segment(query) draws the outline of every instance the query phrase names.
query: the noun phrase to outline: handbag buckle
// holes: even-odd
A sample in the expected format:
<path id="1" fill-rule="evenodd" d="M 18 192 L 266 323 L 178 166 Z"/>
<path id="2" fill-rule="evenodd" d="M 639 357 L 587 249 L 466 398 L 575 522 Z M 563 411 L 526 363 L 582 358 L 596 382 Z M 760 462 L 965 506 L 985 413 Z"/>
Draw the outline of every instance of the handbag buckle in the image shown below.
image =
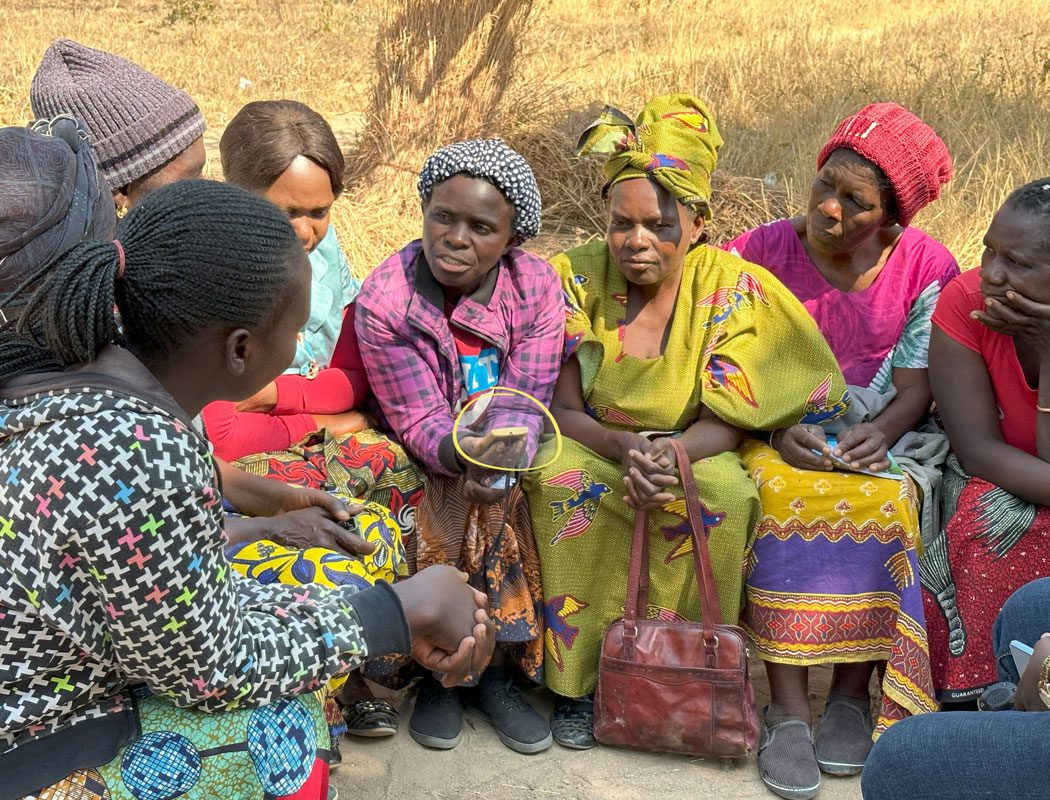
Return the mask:
<path id="1" fill-rule="evenodd" d="M 623 634 L 625 638 L 635 638 L 637 635 L 637 628 L 636 623 L 624 621 L 623 626 Z"/>

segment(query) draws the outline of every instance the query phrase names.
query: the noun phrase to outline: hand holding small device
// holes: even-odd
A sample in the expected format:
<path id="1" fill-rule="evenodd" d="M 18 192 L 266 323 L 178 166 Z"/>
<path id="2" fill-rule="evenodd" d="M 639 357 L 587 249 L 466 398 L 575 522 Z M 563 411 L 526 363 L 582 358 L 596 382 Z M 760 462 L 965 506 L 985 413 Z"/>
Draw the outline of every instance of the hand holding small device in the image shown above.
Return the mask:
<path id="1" fill-rule="evenodd" d="M 896 480 L 904 480 L 904 474 L 891 454 L 887 452 L 885 457 L 889 462 L 889 467 L 884 470 L 876 471 L 869 469 L 858 468 L 856 464 L 844 460 L 841 456 L 834 454 L 838 443 L 835 437 L 828 436 L 827 441 L 828 447 L 826 451 L 811 450 L 814 454 L 831 461 L 833 469 L 871 476 Z"/>
<path id="2" fill-rule="evenodd" d="M 524 459 L 527 430 L 524 426 L 490 428 L 482 437 L 464 437 L 460 443 L 465 453 L 482 465 L 468 462 L 466 472 L 467 476 L 466 497 L 472 502 L 489 505 L 500 501 L 507 490 L 516 481 L 505 473 L 501 473 L 501 469 L 513 469 L 520 468 Z"/>

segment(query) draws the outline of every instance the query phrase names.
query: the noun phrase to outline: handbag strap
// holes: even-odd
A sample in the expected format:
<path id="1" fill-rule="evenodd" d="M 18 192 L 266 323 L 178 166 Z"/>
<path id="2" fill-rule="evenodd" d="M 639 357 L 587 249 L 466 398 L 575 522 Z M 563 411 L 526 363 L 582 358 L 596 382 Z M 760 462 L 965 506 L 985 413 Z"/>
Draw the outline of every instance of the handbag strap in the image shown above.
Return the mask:
<path id="1" fill-rule="evenodd" d="M 680 441 L 672 438 L 671 442 L 676 458 L 680 481 L 685 499 L 688 524 L 693 544 L 694 566 L 701 605 L 701 621 L 703 626 L 705 642 L 710 643 L 714 640 L 713 626 L 722 624 L 722 617 L 712 570 L 706 531 L 703 520 L 702 511 L 689 457 Z M 649 595 L 649 536 L 648 515 L 647 511 L 637 511 L 635 517 L 624 620 L 629 636 L 635 630 L 638 618 L 645 619 Z"/>
<path id="2" fill-rule="evenodd" d="M 635 631 L 640 608 L 641 616 L 644 620 L 648 603 L 649 589 L 648 514 L 645 510 L 637 510 L 635 516 L 624 617 L 625 626 L 628 632 Z"/>
<path id="3" fill-rule="evenodd" d="M 711 564 L 711 559 L 708 544 L 708 535 L 704 521 L 698 491 L 692 471 L 692 465 L 684 447 L 679 440 L 672 440 L 672 445 L 676 451 L 693 543 L 694 562 L 702 606 L 701 611 L 705 621 L 710 621 L 712 626 L 722 624 L 721 610 Z"/>

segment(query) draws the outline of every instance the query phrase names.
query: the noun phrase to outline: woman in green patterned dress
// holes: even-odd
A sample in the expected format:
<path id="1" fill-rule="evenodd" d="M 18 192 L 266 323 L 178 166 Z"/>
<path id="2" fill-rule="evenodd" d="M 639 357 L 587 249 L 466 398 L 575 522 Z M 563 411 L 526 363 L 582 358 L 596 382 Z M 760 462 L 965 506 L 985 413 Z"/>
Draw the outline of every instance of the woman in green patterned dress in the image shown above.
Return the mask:
<path id="1" fill-rule="evenodd" d="M 800 421 L 808 413 L 807 398 L 824 385 L 831 415 L 843 402 L 845 384 L 830 350 L 802 305 L 765 270 L 703 243 L 705 222 L 709 220 L 710 178 L 722 140 L 704 103 L 690 95 L 653 98 L 635 123 L 609 108 L 584 135 L 580 154 L 611 152 L 605 167 L 610 217 L 605 239 L 566 252 L 551 260 L 562 279 L 568 311 L 565 363 L 555 392 L 554 413 L 565 436 L 562 454 L 529 478 L 526 485 L 542 568 L 546 625 L 546 684 L 559 696 L 551 725 L 556 741 L 581 750 L 594 745 L 592 693 L 596 685 L 601 638 L 607 626 L 623 614 L 634 514 L 642 510 L 650 512 L 650 616 L 696 620 L 700 613 L 684 502 L 668 437 L 680 437 L 690 457 L 700 494 L 723 619 L 735 623 L 742 607 L 744 562 L 761 512 L 757 492 L 736 451 L 746 431 L 767 431 Z M 538 452 L 535 464 L 542 465 L 556 452 L 549 441 Z"/>

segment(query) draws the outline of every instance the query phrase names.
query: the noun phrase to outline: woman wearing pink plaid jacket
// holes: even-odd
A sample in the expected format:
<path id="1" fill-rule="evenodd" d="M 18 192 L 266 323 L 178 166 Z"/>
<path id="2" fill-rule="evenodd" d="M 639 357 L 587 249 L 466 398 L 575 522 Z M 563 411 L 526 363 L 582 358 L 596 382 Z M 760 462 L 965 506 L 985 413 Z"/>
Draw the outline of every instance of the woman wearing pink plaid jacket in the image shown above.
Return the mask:
<path id="1" fill-rule="evenodd" d="M 452 564 L 469 573 L 471 584 L 488 593 L 500 643 L 492 663 L 472 688 L 446 689 L 428 676 L 421 686 L 409 728 L 414 739 L 425 746 L 449 750 L 460 741 L 463 704 L 472 705 L 492 722 L 506 746 L 523 753 L 541 752 L 553 743 L 548 723 L 520 696 L 515 677 L 541 682 L 543 657 L 542 586 L 527 506 L 518 487 L 503 489 L 507 476 L 471 461 L 517 467 L 531 464 L 543 426 L 543 415 L 535 403 L 515 393 L 491 393 L 497 387 L 517 390 L 548 407 L 560 367 L 565 315 L 558 277 L 547 262 L 516 247 L 539 231 L 541 203 L 534 175 L 522 157 L 498 140 L 475 140 L 449 145 L 429 157 L 418 180 L 423 214 L 423 236 L 386 260 L 367 278 L 357 299 L 356 327 L 362 356 L 379 409 L 387 426 L 428 473 L 428 486 L 417 520 L 418 539 L 408 545 L 420 568 L 433 564 Z M 459 416 L 462 435 L 454 442 L 453 429 Z"/>

